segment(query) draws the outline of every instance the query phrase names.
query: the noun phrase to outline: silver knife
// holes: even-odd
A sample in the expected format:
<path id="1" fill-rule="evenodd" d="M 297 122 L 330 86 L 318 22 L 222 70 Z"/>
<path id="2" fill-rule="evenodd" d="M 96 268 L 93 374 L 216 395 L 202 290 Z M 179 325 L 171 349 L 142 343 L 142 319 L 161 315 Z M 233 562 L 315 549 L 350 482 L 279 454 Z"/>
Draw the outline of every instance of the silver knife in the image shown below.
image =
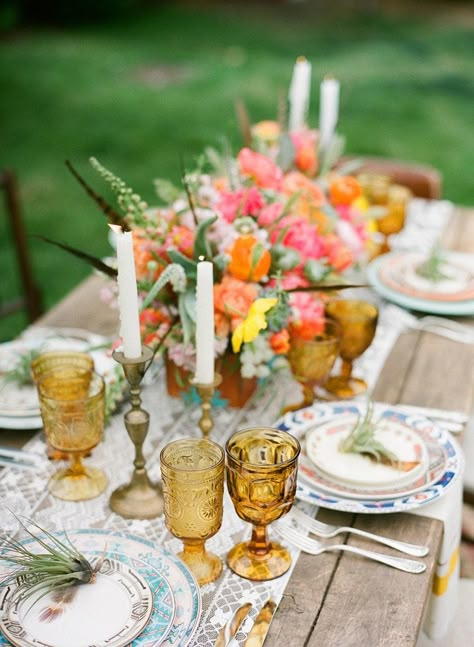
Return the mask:
<path id="1" fill-rule="evenodd" d="M 244 647 L 261 647 L 264 642 L 270 626 L 270 624 L 277 606 L 273 599 L 269 599 L 259 612 L 253 625 L 244 643 Z"/>
<path id="2" fill-rule="evenodd" d="M 215 643 L 215 647 L 227 647 L 231 644 L 241 625 L 247 615 L 252 607 L 252 603 L 245 603 L 237 609 L 221 629 L 218 635 Z"/>

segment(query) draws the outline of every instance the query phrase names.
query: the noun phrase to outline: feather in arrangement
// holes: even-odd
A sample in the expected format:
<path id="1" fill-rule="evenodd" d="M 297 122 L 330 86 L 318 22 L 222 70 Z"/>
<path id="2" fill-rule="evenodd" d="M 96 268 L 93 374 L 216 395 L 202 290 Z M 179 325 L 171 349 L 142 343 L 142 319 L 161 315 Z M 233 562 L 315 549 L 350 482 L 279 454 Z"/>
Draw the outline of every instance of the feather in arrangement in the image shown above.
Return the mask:
<path id="1" fill-rule="evenodd" d="M 14 515 L 24 529 L 40 549 L 37 553 L 32 551 L 29 543 L 22 543 L 13 538 L 4 539 L 0 560 L 11 563 L 15 566 L 0 580 L 0 588 L 6 586 L 15 581 L 27 582 L 27 587 L 21 587 L 21 601 L 33 597 L 33 602 L 30 608 L 43 597 L 51 592 L 53 601 L 42 609 L 39 618 L 43 622 L 52 622 L 64 612 L 65 608 L 74 598 L 78 585 L 93 583 L 102 564 L 105 553 L 93 565 L 72 543 L 65 532 L 65 542 L 44 529 L 32 520 L 25 517 L 25 524 L 21 519 Z M 10 603 L 19 601 L 18 597 L 14 595 Z"/>

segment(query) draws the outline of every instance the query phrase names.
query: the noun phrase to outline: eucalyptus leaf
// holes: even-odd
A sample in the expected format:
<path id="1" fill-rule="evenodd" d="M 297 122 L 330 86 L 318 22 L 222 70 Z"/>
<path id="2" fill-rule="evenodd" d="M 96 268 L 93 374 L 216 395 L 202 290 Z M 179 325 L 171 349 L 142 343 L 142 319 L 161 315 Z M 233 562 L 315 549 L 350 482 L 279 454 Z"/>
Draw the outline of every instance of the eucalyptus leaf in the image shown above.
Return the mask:
<path id="1" fill-rule="evenodd" d="M 195 281 L 197 277 L 197 264 L 195 260 L 190 259 L 179 251 L 175 249 L 168 249 L 167 252 L 173 263 L 176 263 L 183 267 L 187 278 Z"/>

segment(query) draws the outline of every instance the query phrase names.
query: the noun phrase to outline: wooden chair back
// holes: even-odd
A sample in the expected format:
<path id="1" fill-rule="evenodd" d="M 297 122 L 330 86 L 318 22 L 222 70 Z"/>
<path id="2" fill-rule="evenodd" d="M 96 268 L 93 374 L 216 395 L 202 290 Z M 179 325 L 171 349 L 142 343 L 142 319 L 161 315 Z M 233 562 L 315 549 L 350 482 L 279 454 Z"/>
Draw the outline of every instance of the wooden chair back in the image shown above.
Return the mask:
<path id="1" fill-rule="evenodd" d="M 21 214 L 19 194 L 15 174 L 9 170 L 0 171 L 0 190 L 4 191 L 6 216 L 11 233 L 23 294 L 5 303 L 0 303 L 0 319 L 21 310 L 25 310 L 30 322 L 35 320 L 43 313 L 41 294 L 36 282 L 32 269 L 26 241 L 26 235 Z"/>

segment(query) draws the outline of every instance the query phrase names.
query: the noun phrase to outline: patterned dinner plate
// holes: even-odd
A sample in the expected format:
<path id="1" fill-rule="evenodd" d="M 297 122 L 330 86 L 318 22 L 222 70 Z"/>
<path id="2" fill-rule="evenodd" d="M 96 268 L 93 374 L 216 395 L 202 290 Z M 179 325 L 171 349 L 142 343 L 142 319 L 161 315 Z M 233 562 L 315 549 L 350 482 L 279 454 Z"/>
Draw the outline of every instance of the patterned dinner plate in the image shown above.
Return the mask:
<path id="1" fill-rule="evenodd" d="M 185 564 L 169 551 L 143 538 L 134 535 L 103 529 L 68 531 L 68 535 L 79 550 L 99 554 L 107 547 L 107 554 L 121 561 L 125 560 L 148 580 L 154 596 L 154 610 L 144 631 L 130 643 L 131 647 L 156 647 L 160 645 L 167 647 L 186 647 L 197 629 L 202 609 L 200 592 L 196 580 Z M 0 637 L 0 647 L 7 646 L 8 642 L 2 642 Z"/>
<path id="2" fill-rule="evenodd" d="M 7 428 L 33 429 L 41 428 L 42 424 L 36 387 L 32 385 L 19 385 L 8 380 L 8 374 L 23 356 L 33 350 L 45 351 L 65 349 L 69 350 L 90 352 L 94 360 L 95 370 L 104 377 L 106 384 L 115 379 L 116 363 L 102 347 L 107 344 L 107 338 L 84 330 L 67 328 L 39 328 L 33 328 L 18 339 L 0 345 L 0 427 Z"/>
<path id="3" fill-rule="evenodd" d="M 405 308 L 433 314 L 460 316 L 474 316 L 474 270 L 472 256 L 455 252 L 450 252 L 445 255 L 454 271 L 458 272 L 457 278 L 453 275 L 452 280 L 446 281 L 436 287 L 433 283 L 424 282 L 418 278 L 414 269 L 415 264 L 420 262 L 420 257 L 411 253 L 397 253 L 393 252 L 379 257 L 372 261 L 367 268 L 367 278 L 372 287 L 382 296 L 392 302 Z"/>
<path id="4" fill-rule="evenodd" d="M 379 277 L 384 284 L 393 289 L 408 295 L 424 299 L 446 301 L 464 301 L 474 299 L 474 265 L 471 255 L 459 253 L 443 253 L 444 260 L 440 264 L 440 271 L 444 274 L 444 278 L 435 282 L 427 279 L 417 273 L 417 269 L 427 257 L 422 254 L 409 252 L 399 252 L 386 255 L 381 260 L 378 273 Z"/>
<path id="5" fill-rule="evenodd" d="M 396 406 L 375 402 L 374 414 L 377 419 L 382 418 L 393 420 L 419 433 L 428 449 L 432 445 L 438 446 L 437 455 L 444 454 L 444 465 L 442 469 L 435 468 L 433 476 L 439 477 L 412 492 L 394 493 L 391 497 L 389 491 L 386 496 L 366 496 L 351 489 L 351 496 L 341 490 L 335 492 L 308 482 L 303 472 L 299 477 L 296 496 L 300 499 L 322 507 L 356 513 L 386 513 L 413 510 L 430 503 L 442 497 L 462 474 L 464 461 L 462 451 L 457 443 L 448 432 L 440 428 L 433 422 L 422 416 L 404 413 L 398 410 Z M 307 433 L 329 420 L 343 416 L 363 414 L 366 408 L 365 402 L 345 401 L 337 403 L 315 404 L 310 407 L 286 414 L 275 425 L 280 429 L 288 431 L 303 441 Z"/>
<path id="6" fill-rule="evenodd" d="M 52 619 L 45 617 L 56 604 L 51 594 L 43 596 L 40 592 L 29 598 L 24 596 L 28 591 L 28 584 L 24 582 L 17 585 L 5 586 L 1 598 L 1 607 L 3 615 L 0 621 L 0 627 L 6 638 L 17 647 L 66 647 L 91 647 L 126 647 L 142 632 L 149 620 L 154 607 L 153 596 L 149 583 L 144 575 L 124 561 L 107 558 L 104 560 L 93 584 L 77 586 L 73 599 L 64 605 L 64 610 Z"/>
<path id="7" fill-rule="evenodd" d="M 433 440 L 428 430 L 422 425 L 415 430 L 399 421 L 386 417 L 383 425 L 386 429 L 380 433 L 380 441 L 401 457 L 403 451 L 407 459 L 418 463 L 410 472 L 402 472 L 387 466 L 375 464 L 366 457 L 356 454 L 343 454 L 324 451 L 324 444 L 330 442 L 329 450 L 336 449 L 341 437 L 345 437 L 357 420 L 357 415 L 348 413 L 325 422 L 307 432 L 300 459 L 299 472 L 300 477 L 309 484 L 320 490 L 347 498 L 378 500 L 404 496 L 420 491 L 439 480 L 443 474 L 447 460 L 443 447 L 437 442 Z M 392 447 L 384 436 L 387 432 L 392 435 Z M 352 467 L 357 472 L 349 478 Z"/>

